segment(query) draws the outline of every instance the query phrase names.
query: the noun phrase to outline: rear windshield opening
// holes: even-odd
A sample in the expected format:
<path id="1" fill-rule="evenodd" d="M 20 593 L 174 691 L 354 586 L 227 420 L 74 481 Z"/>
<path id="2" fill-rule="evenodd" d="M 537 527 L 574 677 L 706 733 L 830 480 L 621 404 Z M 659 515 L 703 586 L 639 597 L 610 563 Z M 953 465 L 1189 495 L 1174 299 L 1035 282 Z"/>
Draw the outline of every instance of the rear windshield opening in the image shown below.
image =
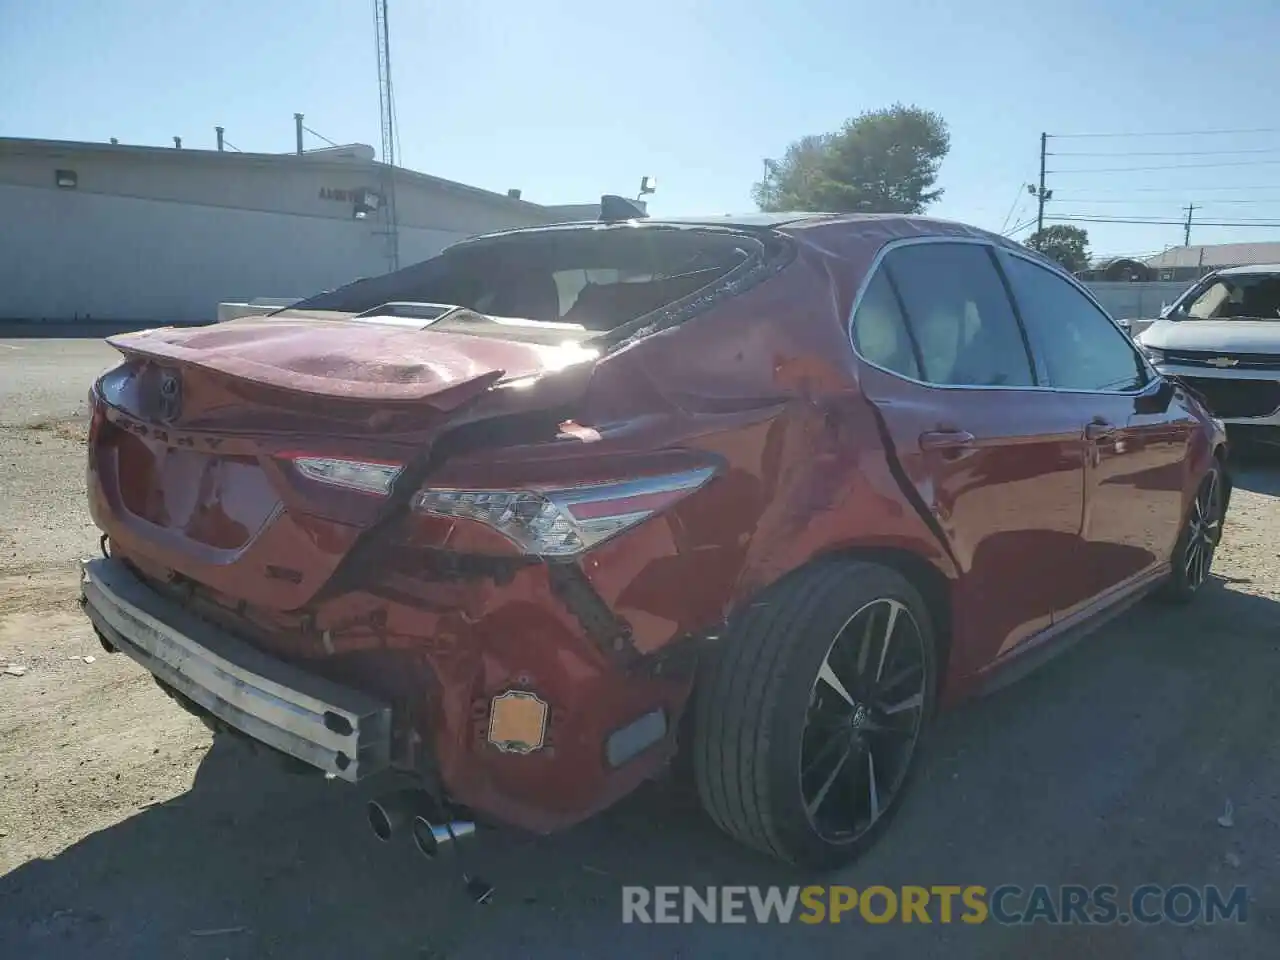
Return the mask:
<path id="1" fill-rule="evenodd" d="M 761 243 L 753 237 L 732 233 L 655 226 L 626 226 L 537 231 L 462 243 L 432 259 L 384 276 L 363 280 L 293 305 L 283 315 L 302 310 L 366 313 L 389 303 L 428 303 L 454 305 L 488 316 L 567 325 L 591 333 L 605 333 L 705 288 L 760 255 Z"/>

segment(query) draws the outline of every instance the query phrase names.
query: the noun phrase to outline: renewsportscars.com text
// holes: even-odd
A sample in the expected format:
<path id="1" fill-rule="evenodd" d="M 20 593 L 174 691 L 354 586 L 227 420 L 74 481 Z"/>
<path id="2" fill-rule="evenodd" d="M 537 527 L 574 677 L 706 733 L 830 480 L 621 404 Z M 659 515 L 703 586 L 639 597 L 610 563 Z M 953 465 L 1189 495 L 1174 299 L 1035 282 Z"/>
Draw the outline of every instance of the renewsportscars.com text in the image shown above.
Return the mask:
<path id="1" fill-rule="evenodd" d="M 989 888 L 980 885 L 870 886 L 860 889 L 851 886 L 761 887 L 754 886 L 692 887 L 668 886 L 622 888 L 622 919 L 624 923 L 793 923 L 817 924 L 847 922 L 877 924 L 1018 924 L 1081 925 L 1247 922 L 1248 889 L 1240 885 L 1227 890 L 1212 886 L 1143 884 L 1123 894 L 1115 885 L 1016 886 L 1007 884 Z"/>

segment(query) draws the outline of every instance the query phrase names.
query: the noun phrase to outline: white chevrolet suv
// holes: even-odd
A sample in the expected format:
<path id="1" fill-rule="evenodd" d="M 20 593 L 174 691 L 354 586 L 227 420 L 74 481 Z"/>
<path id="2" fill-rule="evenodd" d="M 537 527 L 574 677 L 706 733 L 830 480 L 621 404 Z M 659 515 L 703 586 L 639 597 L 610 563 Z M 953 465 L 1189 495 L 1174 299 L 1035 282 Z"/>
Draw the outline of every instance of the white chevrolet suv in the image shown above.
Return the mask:
<path id="1" fill-rule="evenodd" d="M 1186 291 L 1135 339 L 1163 374 L 1177 377 L 1203 396 L 1216 416 L 1227 424 L 1229 431 L 1241 438 L 1280 444 L 1280 264 L 1228 268 L 1212 272 Z"/>

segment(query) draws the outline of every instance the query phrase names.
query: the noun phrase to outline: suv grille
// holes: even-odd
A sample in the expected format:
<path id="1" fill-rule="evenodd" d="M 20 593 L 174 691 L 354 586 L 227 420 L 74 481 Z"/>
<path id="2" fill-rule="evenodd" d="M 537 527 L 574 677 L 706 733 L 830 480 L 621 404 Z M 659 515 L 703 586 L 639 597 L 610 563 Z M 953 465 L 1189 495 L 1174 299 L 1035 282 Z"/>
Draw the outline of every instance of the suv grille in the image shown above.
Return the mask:
<path id="1" fill-rule="evenodd" d="M 1199 377 L 1184 377 L 1185 381 L 1203 396 L 1216 416 L 1229 418 L 1265 417 L 1280 409 L 1280 381 Z"/>
<path id="2" fill-rule="evenodd" d="M 1280 354 L 1270 353 L 1255 353 L 1245 354 L 1215 351 L 1168 350 L 1163 352 L 1165 362 L 1196 366 L 1208 366 L 1215 367 L 1220 365 L 1211 362 L 1217 359 L 1228 359 L 1237 361 L 1230 366 L 1234 369 L 1273 369 L 1280 370 Z"/>

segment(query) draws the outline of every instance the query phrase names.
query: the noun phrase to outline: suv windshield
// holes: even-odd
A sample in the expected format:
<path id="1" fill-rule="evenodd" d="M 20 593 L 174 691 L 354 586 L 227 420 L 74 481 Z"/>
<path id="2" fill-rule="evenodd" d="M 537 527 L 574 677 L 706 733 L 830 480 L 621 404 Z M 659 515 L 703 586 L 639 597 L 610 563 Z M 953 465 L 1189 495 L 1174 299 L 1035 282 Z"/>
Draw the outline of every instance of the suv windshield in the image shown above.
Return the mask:
<path id="1" fill-rule="evenodd" d="M 1180 319 L 1253 319 L 1280 320 L 1280 274 L 1244 274 L 1219 277 L 1189 296 L 1173 311 L 1172 315 Z"/>

